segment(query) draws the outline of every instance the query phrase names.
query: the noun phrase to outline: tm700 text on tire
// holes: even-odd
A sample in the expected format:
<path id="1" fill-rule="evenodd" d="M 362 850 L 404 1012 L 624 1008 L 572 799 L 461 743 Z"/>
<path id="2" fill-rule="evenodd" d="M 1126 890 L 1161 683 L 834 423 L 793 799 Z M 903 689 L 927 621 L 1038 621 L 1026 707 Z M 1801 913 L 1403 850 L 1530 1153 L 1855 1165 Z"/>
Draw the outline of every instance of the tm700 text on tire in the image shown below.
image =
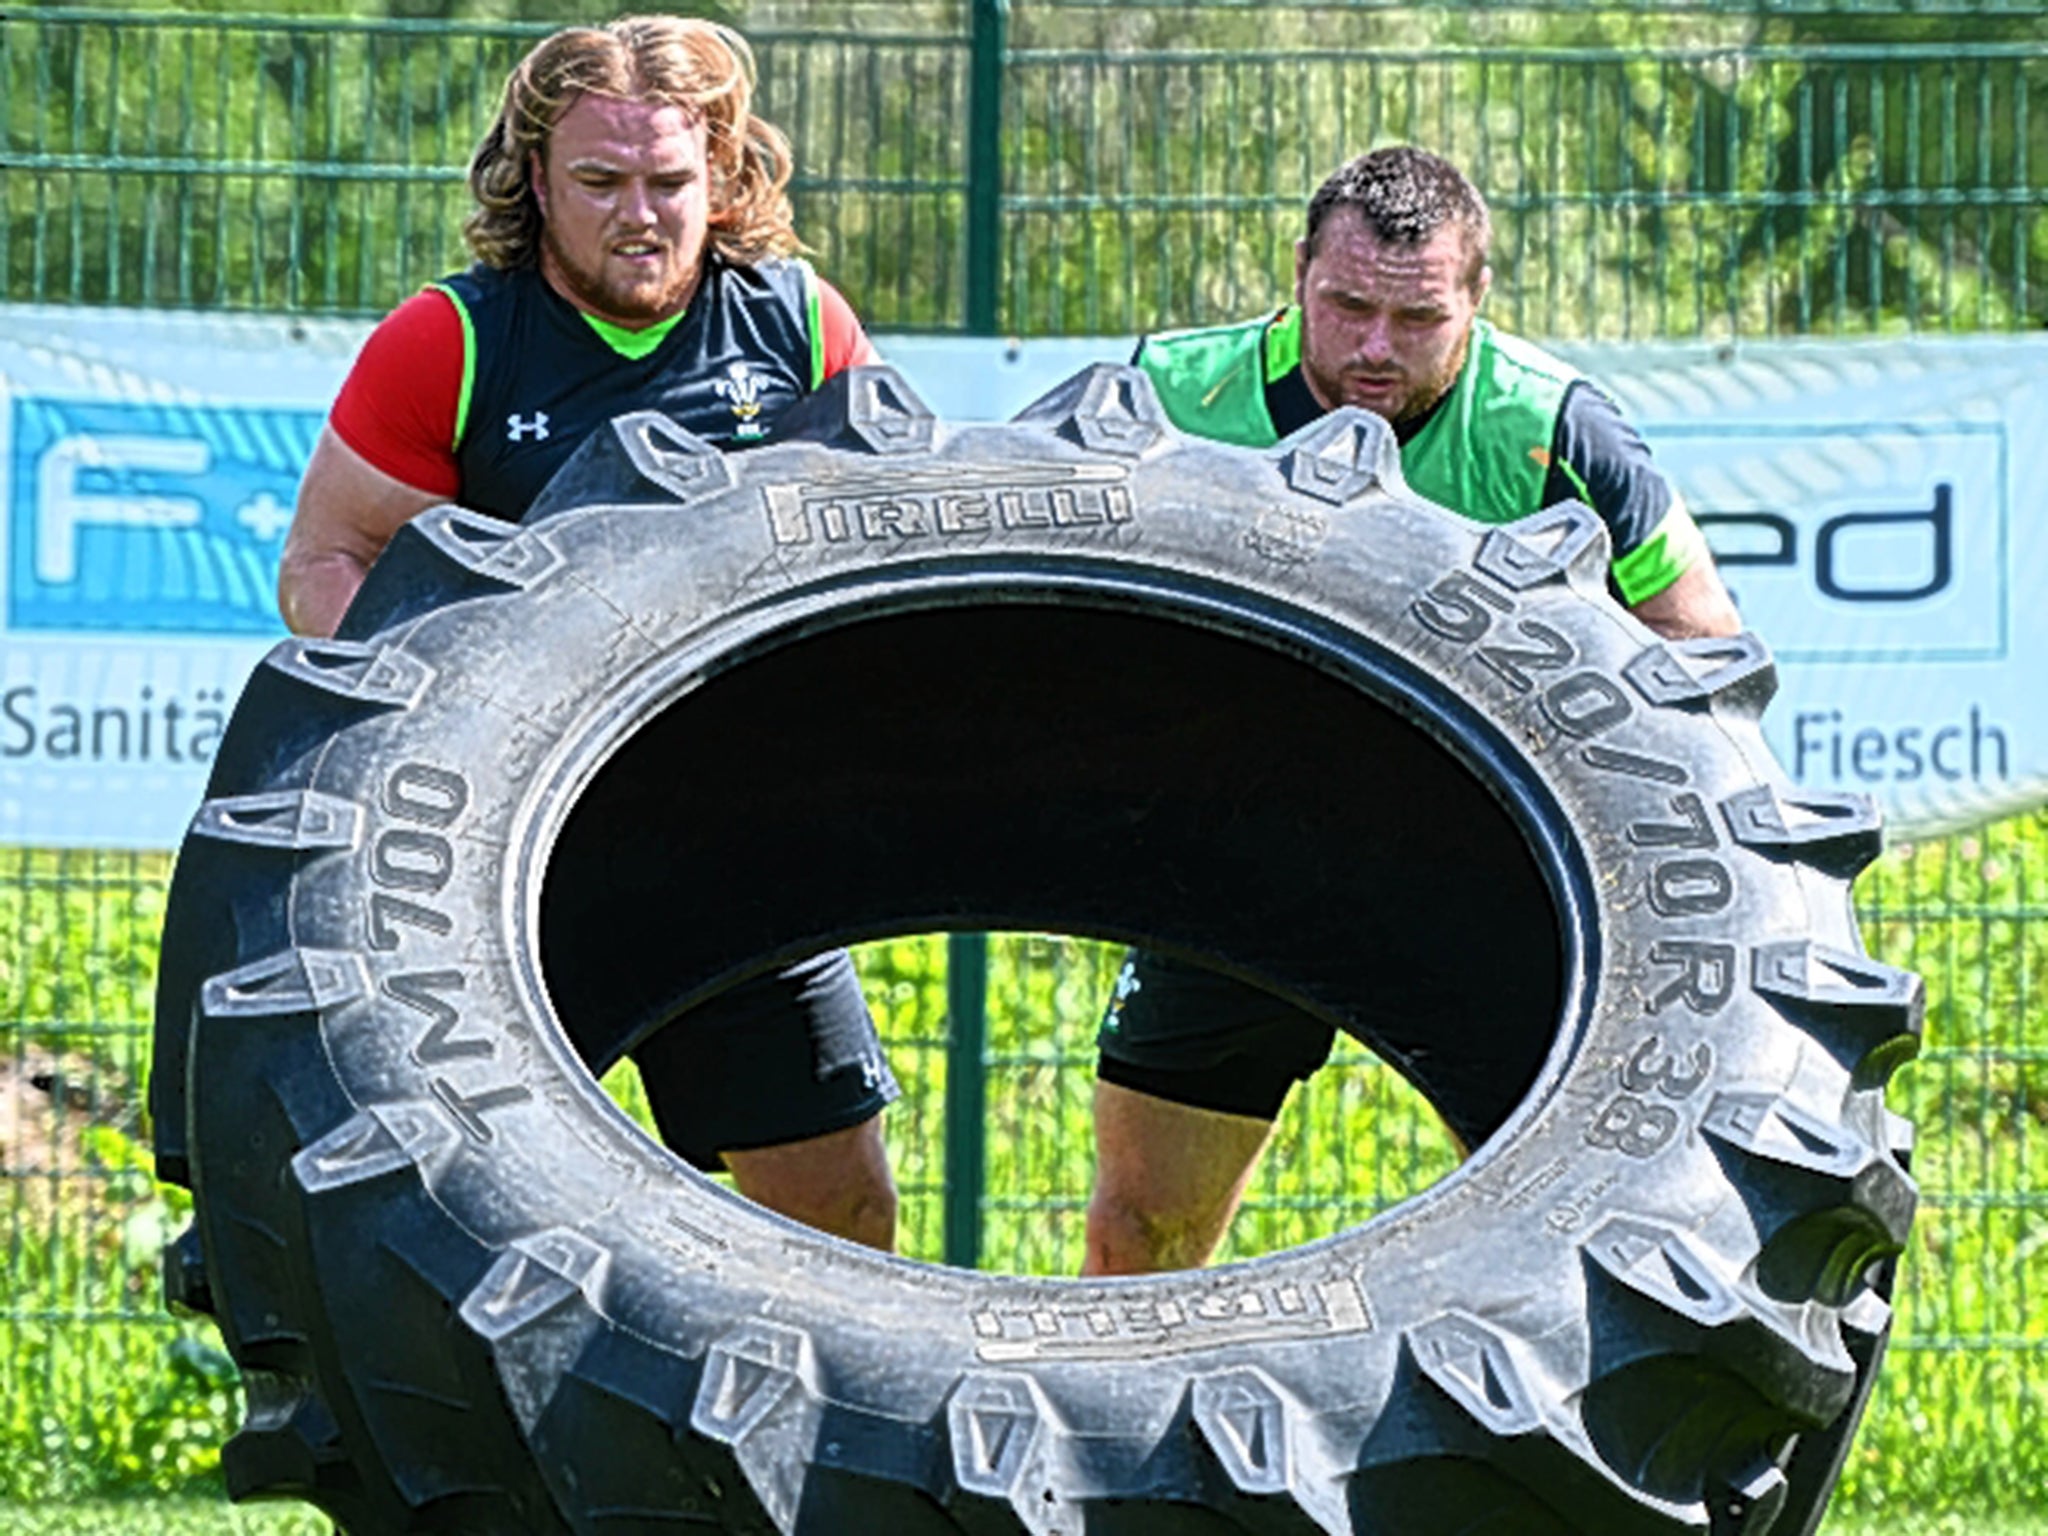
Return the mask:
<path id="1" fill-rule="evenodd" d="M 1166 424 L 1141 374 L 1098 368 L 1005 425 L 939 424 L 890 370 L 858 369 L 806 404 L 777 445 L 724 457 L 655 416 L 625 416 L 578 455 L 523 526 L 438 507 L 400 532 L 333 641 L 286 641 L 256 671 L 178 865 L 163 951 L 155 1101 L 162 1171 L 194 1189 L 198 1221 L 167 1260 L 173 1297 L 213 1312 L 249 1383 L 249 1419 L 224 1456 L 232 1490 L 308 1497 L 354 1532 L 1233 1533 L 1795 1536 L 1814 1523 L 1888 1325 L 1880 1283 L 1915 1204 L 1883 1083 L 1918 1040 L 1919 982 L 1861 953 L 1846 884 L 1879 842 L 1867 805 L 1786 785 L 1757 728 L 1773 671 L 1755 640 L 1663 643 L 1609 599 L 1605 532 L 1581 507 L 1489 531 L 1415 500 L 1377 420 L 1342 411 L 1263 454 L 1188 441 Z M 1084 932 L 1210 958 L 1342 1023 L 1402 1068 L 1477 1151 L 1454 1176 L 1357 1230 L 1241 1265 L 1109 1284 L 969 1273 L 880 1257 L 794 1227 L 685 1172 L 610 1105 L 590 1075 L 690 1001 L 824 944 L 902 931 L 995 927 Z"/>

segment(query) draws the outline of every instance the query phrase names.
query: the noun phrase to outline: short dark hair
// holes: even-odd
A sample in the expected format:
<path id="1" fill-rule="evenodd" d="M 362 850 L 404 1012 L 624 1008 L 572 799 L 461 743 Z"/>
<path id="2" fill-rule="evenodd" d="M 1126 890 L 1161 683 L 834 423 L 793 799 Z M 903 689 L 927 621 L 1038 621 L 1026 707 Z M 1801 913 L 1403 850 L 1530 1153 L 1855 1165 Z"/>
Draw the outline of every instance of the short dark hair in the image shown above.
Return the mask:
<path id="1" fill-rule="evenodd" d="M 1321 227 L 1332 211 L 1341 208 L 1354 209 L 1367 221 L 1379 241 L 1420 245 L 1447 225 L 1456 226 L 1464 236 L 1468 262 L 1465 280 L 1476 289 L 1491 241 L 1491 216 L 1483 196 L 1465 175 L 1444 158 L 1408 144 L 1381 148 L 1353 159 L 1328 177 L 1315 192 L 1308 205 L 1306 242 L 1313 256 Z"/>

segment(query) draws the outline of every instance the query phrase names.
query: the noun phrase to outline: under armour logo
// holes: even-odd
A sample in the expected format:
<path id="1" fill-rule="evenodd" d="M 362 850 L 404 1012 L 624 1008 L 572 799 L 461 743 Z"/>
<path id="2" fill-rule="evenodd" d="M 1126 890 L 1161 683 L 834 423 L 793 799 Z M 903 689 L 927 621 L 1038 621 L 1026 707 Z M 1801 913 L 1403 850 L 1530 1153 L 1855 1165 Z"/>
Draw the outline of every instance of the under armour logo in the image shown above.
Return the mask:
<path id="1" fill-rule="evenodd" d="M 535 413 L 530 421 L 523 421 L 518 414 L 508 415 L 508 441 L 519 442 L 529 435 L 538 440 L 545 440 L 549 435 L 549 418 L 546 412 L 540 411 Z"/>
<path id="2" fill-rule="evenodd" d="M 1121 1015 L 1128 1000 L 1142 990 L 1142 979 L 1138 976 L 1135 964 L 1127 958 L 1119 973 L 1105 1017 L 1100 1027 L 1103 1033 L 1118 1033 L 1121 1027 Z"/>

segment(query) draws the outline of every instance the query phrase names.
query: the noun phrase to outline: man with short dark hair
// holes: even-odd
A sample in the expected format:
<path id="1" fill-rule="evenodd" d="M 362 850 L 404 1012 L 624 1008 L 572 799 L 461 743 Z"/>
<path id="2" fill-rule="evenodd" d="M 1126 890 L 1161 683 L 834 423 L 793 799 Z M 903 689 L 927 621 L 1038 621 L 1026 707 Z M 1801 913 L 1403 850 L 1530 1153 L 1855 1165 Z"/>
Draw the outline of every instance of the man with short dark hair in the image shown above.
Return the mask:
<path id="1" fill-rule="evenodd" d="M 660 409 L 702 439 L 743 447 L 830 375 L 875 356 L 848 304 L 800 260 L 786 193 L 792 162 L 784 135 L 751 112 L 753 58 L 740 35 L 709 21 L 652 15 L 554 33 L 534 47 L 508 77 L 500 112 L 474 155 L 469 180 L 478 208 L 464 231 L 479 262 L 407 300 L 373 331 L 344 384 L 304 476 L 279 575 L 280 608 L 295 633 L 332 635 L 377 553 L 412 516 L 448 499 L 514 522 L 589 433 L 625 410 Z M 848 955 L 835 950 L 731 989 L 660 1029 L 635 1052 L 664 1140 L 699 1168 L 729 1167 L 741 1192 L 797 1220 L 882 1249 L 892 1247 L 897 1207 L 878 1114 L 898 1094 Z"/>
<path id="2" fill-rule="evenodd" d="M 1733 634 L 1741 625 L 1694 521 L 1609 397 L 1564 362 L 1494 327 L 1477 314 L 1490 285 L 1491 218 L 1482 195 L 1454 165 L 1421 149 L 1397 145 L 1356 158 L 1328 178 L 1310 200 L 1305 234 L 1296 244 L 1294 303 L 1249 322 L 1147 337 L 1136 353 L 1174 423 L 1189 433 L 1246 446 L 1268 446 L 1342 405 L 1365 407 L 1393 425 L 1406 481 L 1418 494 L 1485 523 L 1508 523 L 1562 501 L 1584 501 L 1602 516 L 1613 540 L 1612 588 L 1640 619 L 1667 638 Z M 1333 1027 L 1243 983 L 1153 954 L 1131 953 L 1101 1028 L 1095 1116 L 1098 1178 L 1088 1212 L 1085 1274 L 1133 1273 L 1205 1264 L 1221 1241 L 1288 1092 L 1328 1059 Z"/>

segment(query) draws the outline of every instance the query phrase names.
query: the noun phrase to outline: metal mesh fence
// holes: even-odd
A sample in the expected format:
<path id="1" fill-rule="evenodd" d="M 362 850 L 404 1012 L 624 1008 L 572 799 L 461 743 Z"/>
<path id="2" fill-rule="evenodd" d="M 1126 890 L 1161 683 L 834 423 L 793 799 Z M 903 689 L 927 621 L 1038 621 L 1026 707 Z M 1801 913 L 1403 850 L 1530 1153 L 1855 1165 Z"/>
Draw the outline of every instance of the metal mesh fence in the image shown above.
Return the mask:
<path id="1" fill-rule="evenodd" d="M 100 12 L 44 8 L 0 16 L 0 81 L 5 81 L 6 150 L 0 157 L 8 298 L 51 302 L 371 314 L 466 260 L 459 231 L 469 209 L 465 169 L 512 63 L 554 24 L 479 24 Z M 959 305 L 963 175 L 953 133 L 964 99 L 964 50 L 951 38 L 788 31 L 755 39 L 770 108 L 803 147 L 804 173 L 794 190 L 802 222 L 876 328 L 942 325 Z"/>
<path id="2" fill-rule="evenodd" d="M 2048 78 L 2040 3 L 1667 5 L 1424 8 L 1391 5 L 1107 4 L 1020 5 L 1004 24 L 993 6 L 756 8 L 762 105 L 796 143 L 799 226 L 875 328 L 1107 334 L 1236 317 L 1280 292 L 1305 196 L 1345 156 L 1381 141 L 1412 138 L 1458 159 L 1489 194 L 1497 218 L 1495 318 L 1528 335 L 1625 338 L 1928 329 L 1999 330 L 2040 321 L 2047 268 Z M 507 67 L 543 24 L 243 17 L 40 7 L 0 17 L 7 294 L 14 299 L 371 314 L 462 260 L 463 171 Z"/>
<path id="3" fill-rule="evenodd" d="M 1011 85 L 1018 129 L 1045 142 L 1044 156 L 1011 163 L 1014 189 L 1007 232 L 1009 323 L 1022 331 L 1119 332 L 1245 314 L 1283 297 L 1301 210 L 1318 181 L 1357 145 L 1404 139 L 1439 147 L 1488 189 L 1496 221 L 1494 317 L 1525 334 L 1605 338 L 1867 331 L 1901 320 L 1928 328 L 2006 329 L 2039 305 L 2042 254 L 2030 244 L 2041 192 L 2024 179 L 2024 141 L 1994 129 L 2039 113 L 2048 79 L 2034 43 L 1956 47 L 1931 43 L 1917 47 L 1710 45 L 1540 49 L 1511 56 L 1430 46 L 1247 51 L 1220 68 L 1209 56 L 1172 51 L 1115 57 L 1037 49 L 1019 56 Z M 1102 107 L 1076 123 L 1070 104 L 1078 96 Z"/>
<path id="4" fill-rule="evenodd" d="M 1458 157 L 1492 197 L 1498 226 L 1494 318 L 1534 336 L 1635 338 L 2034 327 L 2048 291 L 2048 9 L 2032 0 L 1887 5 L 1776 0 L 1744 8 L 1671 0 L 1421 9 L 1406 4 L 1035 3 L 738 7 L 761 61 L 763 108 L 796 142 L 799 225 L 873 328 L 1108 334 L 1234 318 L 1283 294 L 1300 207 L 1320 176 L 1355 149 L 1409 137 Z M 369 315 L 461 261 L 462 168 L 510 63 L 551 21 L 435 21 L 41 8 L 0 13 L 0 196 L 8 300 Z M 161 1314 L 154 1256 L 184 1212 L 148 1178 L 139 1108 L 165 855 L 0 850 L 0 1499 L 169 1487 L 205 1476 L 237 1413 L 232 1373 L 209 1331 Z M 1844 1500 L 1859 1509 L 2045 1509 L 2048 1327 L 2035 1304 L 2048 1285 L 2046 817 L 1889 855 L 1858 887 L 1872 951 L 1929 975 L 1929 1051 L 1901 1080 L 1899 1106 L 1919 1121 L 1923 1216 L 1908 1260 L 1892 1359 L 1846 1476 Z M 993 1269 L 1072 1272 L 1087 1188 L 1091 1037 L 1110 962 L 1101 948 L 1018 935 L 991 946 L 986 1045 L 963 1060 L 951 1030 L 947 943 L 927 937 L 869 947 L 862 968 L 908 1097 L 890 1117 L 908 1251 L 935 1258 L 955 1242 L 962 1172 L 977 1169 L 980 1260 Z M 1284 1245 L 1370 1215 L 1447 1170 L 1454 1156 L 1410 1091 L 1354 1051 L 1296 1096 L 1231 1240 L 1233 1256 Z M 985 1102 L 978 1150 L 962 1146 L 958 1074 L 979 1059 Z"/>

